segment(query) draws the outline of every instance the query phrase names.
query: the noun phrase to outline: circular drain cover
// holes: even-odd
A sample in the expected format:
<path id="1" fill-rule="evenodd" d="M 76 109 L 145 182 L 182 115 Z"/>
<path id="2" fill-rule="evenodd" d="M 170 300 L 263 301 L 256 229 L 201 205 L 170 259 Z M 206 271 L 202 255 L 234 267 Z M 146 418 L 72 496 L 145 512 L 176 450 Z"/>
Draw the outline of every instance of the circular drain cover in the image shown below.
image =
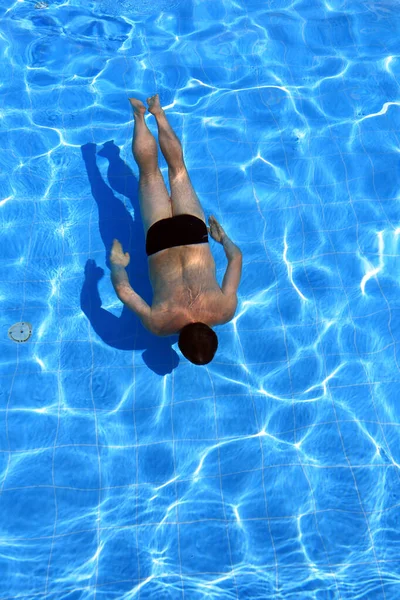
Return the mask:
<path id="1" fill-rule="evenodd" d="M 32 327 L 30 323 L 24 322 L 16 323 L 9 328 L 8 333 L 9 338 L 15 342 L 21 343 L 22 342 L 26 342 L 30 337 L 32 333 Z"/>

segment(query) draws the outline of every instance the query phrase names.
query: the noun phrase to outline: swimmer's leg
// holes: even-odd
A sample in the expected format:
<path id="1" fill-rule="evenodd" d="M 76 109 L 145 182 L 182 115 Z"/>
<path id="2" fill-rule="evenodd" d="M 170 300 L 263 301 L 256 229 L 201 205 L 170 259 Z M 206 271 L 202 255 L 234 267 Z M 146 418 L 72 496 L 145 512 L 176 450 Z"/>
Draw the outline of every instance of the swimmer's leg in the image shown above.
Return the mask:
<path id="1" fill-rule="evenodd" d="M 171 201 L 158 165 L 157 154 L 157 144 L 155 139 L 148 128 L 144 118 L 144 114 L 146 109 L 143 103 L 139 100 L 131 98 L 129 99 L 133 109 L 135 123 L 132 144 L 132 152 L 139 169 L 139 196 L 141 211 L 145 232 L 146 233 L 151 225 L 161 219 L 172 217 Z"/>
<path id="2" fill-rule="evenodd" d="M 205 216 L 199 200 L 193 188 L 184 162 L 182 146 L 180 142 L 168 121 L 166 116 L 159 102 L 158 94 L 147 99 L 149 110 L 156 118 L 158 129 L 158 137 L 161 150 L 168 165 L 168 173 L 171 191 L 172 209 L 173 215 L 186 214 L 191 214 L 197 216 L 205 222 Z"/>

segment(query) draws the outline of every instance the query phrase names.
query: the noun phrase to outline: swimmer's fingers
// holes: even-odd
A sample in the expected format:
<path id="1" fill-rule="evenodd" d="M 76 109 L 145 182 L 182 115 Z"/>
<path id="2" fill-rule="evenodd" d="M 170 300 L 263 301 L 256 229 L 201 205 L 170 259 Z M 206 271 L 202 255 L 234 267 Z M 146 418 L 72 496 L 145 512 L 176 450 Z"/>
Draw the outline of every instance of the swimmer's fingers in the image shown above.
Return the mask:
<path id="1" fill-rule="evenodd" d="M 209 232 L 209 233 L 214 240 L 218 242 L 219 240 L 218 232 L 213 224 L 211 224 L 210 227 L 207 228 Z"/>
<path id="2" fill-rule="evenodd" d="M 110 259 L 111 263 L 116 264 L 123 266 L 127 266 L 130 261 L 130 256 L 128 252 L 124 253 L 121 243 L 117 239 L 113 239 L 113 244 L 110 255 Z"/>
<path id="3" fill-rule="evenodd" d="M 123 253 L 123 251 L 121 243 L 116 239 L 114 239 L 113 242 L 112 250 L 110 251 L 114 252 Z"/>
<path id="4" fill-rule="evenodd" d="M 209 222 L 210 226 L 209 229 L 210 233 L 214 240 L 220 243 L 222 242 L 222 239 L 225 234 L 225 233 L 222 227 L 215 218 L 214 216 L 210 216 L 209 218 Z"/>
<path id="5" fill-rule="evenodd" d="M 122 247 L 119 241 L 115 239 L 114 238 L 113 243 L 111 250 L 111 259 L 117 258 L 119 256 L 124 253 L 123 252 Z"/>
<path id="6" fill-rule="evenodd" d="M 222 232 L 224 231 L 222 227 L 215 217 L 212 215 L 211 217 L 210 215 L 209 221 L 210 225 L 215 227 L 218 230 Z"/>

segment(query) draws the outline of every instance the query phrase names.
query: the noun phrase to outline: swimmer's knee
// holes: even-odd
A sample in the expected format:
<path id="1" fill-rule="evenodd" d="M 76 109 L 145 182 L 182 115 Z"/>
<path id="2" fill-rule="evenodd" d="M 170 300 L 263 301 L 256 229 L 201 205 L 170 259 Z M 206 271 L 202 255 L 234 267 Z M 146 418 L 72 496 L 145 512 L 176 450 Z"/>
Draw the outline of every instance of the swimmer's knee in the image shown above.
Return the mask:
<path id="1" fill-rule="evenodd" d="M 185 165 L 183 159 L 181 159 L 183 160 L 176 163 L 177 164 L 169 165 L 168 171 L 169 179 L 172 181 L 178 181 L 184 179 L 188 177 L 188 173 Z"/>
<path id="2" fill-rule="evenodd" d="M 140 169 L 139 176 L 139 184 L 146 184 L 151 183 L 160 179 L 160 178 L 163 179 L 162 174 L 159 168 L 157 167 L 158 168 Z"/>

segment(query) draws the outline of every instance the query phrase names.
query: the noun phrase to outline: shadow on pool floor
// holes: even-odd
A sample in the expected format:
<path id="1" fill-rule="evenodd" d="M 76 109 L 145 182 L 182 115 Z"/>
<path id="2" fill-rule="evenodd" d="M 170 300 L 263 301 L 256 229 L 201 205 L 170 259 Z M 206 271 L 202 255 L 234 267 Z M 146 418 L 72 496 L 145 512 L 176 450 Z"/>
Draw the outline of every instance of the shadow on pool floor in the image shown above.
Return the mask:
<path id="1" fill-rule="evenodd" d="M 96 145 L 92 143 L 85 144 L 81 148 L 93 196 L 98 206 L 100 234 L 105 247 L 107 267 L 113 239 L 118 238 L 125 250 L 131 254 L 131 261 L 127 268 L 129 279 L 133 289 L 151 305 L 152 291 L 148 275 L 147 256 L 145 250 L 145 239 L 138 196 L 138 181 L 129 167 L 120 157 L 120 150 L 112 140 L 105 143 L 98 154 L 109 160 L 108 181 L 110 186 L 105 183 L 96 162 Z M 143 327 L 138 317 L 125 306 L 119 318 L 103 308 L 98 288 L 98 282 L 104 275 L 103 269 L 97 266 L 94 260 L 88 260 L 85 267 L 85 279 L 81 292 L 81 308 L 89 320 L 94 330 L 107 345 L 122 350 L 144 350 L 142 357 L 147 366 L 157 374 L 164 375 L 171 372 L 179 364 L 179 357 L 171 345 L 177 341 L 177 336 L 159 338 L 153 335 Z M 134 209 L 135 221 L 122 202 L 114 195 L 113 189 L 129 199 Z"/>

